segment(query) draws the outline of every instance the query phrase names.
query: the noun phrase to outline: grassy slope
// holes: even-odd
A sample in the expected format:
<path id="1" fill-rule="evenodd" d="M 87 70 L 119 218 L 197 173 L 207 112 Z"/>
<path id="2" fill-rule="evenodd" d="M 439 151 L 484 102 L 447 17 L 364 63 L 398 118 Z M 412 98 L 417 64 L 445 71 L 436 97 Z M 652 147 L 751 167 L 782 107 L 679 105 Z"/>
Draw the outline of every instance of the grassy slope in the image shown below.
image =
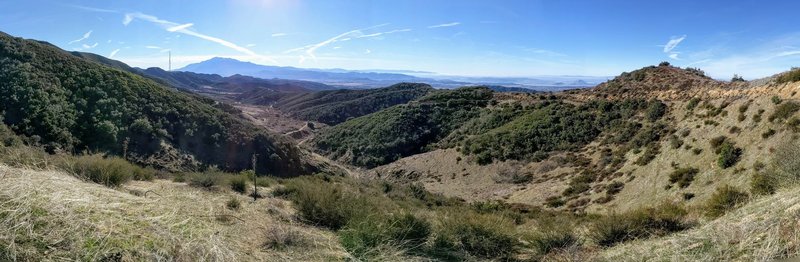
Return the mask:
<path id="1" fill-rule="evenodd" d="M 778 258 L 795 257 L 800 255 L 800 201 L 800 187 L 780 191 L 774 195 L 758 199 L 722 217 L 694 229 L 657 239 L 630 242 L 604 251 L 599 256 L 599 260 L 608 261 L 771 261 Z"/>
<path id="2" fill-rule="evenodd" d="M 339 246 L 337 238 L 329 232 L 293 222 L 294 211 L 285 200 L 267 198 L 254 202 L 249 198 L 225 189 L 210 191 L 191 187 L 185 184 L 162 180 L 151 182 L 131 182 L 118 189 L 111 189 L 94 183 L 82 181 L 65 173 L 54 171 L 34 171 L 0 166 L 0 261 L 14 257 L 23 260 L 85 260 L 94 261 L 106 258 L 134 261 L 146 260 L 189 261 L 266 261 L 287 260 L 320 261 L 342 260 L 346 255 Z M 299 242 L 287 248 L 266 248 L 267 241 L 288 237 Z M 230 198 L 240 199 L 242 206 L 236 211 L 226 208 L 226 203 Z M 270 188 L 260 188 L 260 192 L 268 192 Z"/>

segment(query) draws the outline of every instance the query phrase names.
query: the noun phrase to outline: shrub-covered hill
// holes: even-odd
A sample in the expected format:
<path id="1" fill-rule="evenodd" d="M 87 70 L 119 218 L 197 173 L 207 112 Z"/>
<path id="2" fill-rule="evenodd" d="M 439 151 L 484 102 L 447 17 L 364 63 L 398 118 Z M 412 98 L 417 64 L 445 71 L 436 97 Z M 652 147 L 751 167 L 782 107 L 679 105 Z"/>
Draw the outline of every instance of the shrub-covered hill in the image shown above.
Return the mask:
<path id="1" fill-rule="evenodd" d="M 350 120 L 330 128 L 314 139 L 313 143 L 318 151 L 340 161 L 359 166 L 368 167 L 373 167 L 391 162 L 403 157 L 426 151 L 426 147 L 440 140 L 462 124 L 480 114 L 480 110 L 488 104 L 492 97 L 492 91 L 483 87 L 469 87 L 452 90 L 437 90 L 419 99 L 403 105 L 396 106 L 371 114 Z"/>
<path id="2" fill-rule="evenodd" d="M 214 165 L 224 169 L 237 170 L 251 167 L 251 155 L 258 154 L 258 172 L 280 175 L 293 175 L 311 172 L 315 168 L 304 160 L 302 153 L 284 138 L 259 130 L 253 125 L 224 110 L 230 110 L 229 106 L 168 88 L 144 77 L 83 59 L 48 44 L 14 37 L 0 32 L 0 110 L 3 122 L 18 134 L 28 137 L 31 142 L 42 145 L 50 151 L 102 151 L 120 155 L 127 154 L 128 158 L 147 164 L 165 167 L 185 167 Z"/>
<path id="3" fill-rule="evenodd" d="M 310 93 L 304 93 L 282 97 L 275 102 L 275 106 L 285 112 L 290 113 L 299 119 L 316 121 L 331 125 L 337 124 L 353 118 L 369 114 L 399 104 L 403 104 L 426 95 L 434 89 L 430 85 L 415 83 L 400 83 L 388 87 L 362 90 L 335 90 Z M 253 100 L 260 95 L 248 93 L 241 96 L 242 100 L 260 104 L 264 104 L 271 99 Z"/>
<path id="4" fill-rule="evenodd" d="M 630 72 L 624 72 L 620 75 L 591 89 L 572 91 L 574 92 L 602 98 L 643 98 L 676 99 L 681 100 L 699 96 L 710 90 L 723 90 L 745 85 L 744 81 L 728 82 L 719 81 L 706 76 L 704 71 L 696 68 L 681 68 L 672 66 L 665 62 L 657 66 L 649 66 Z"/>

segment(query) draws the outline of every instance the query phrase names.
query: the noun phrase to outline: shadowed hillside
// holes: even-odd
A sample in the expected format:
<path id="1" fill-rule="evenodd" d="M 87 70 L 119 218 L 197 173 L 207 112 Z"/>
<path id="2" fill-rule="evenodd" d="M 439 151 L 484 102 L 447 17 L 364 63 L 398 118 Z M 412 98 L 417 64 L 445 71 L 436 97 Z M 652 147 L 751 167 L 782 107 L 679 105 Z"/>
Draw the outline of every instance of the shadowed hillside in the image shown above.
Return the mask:
<path id="1" fill-rule="evenodd" d="M 179 168 L 195 168 L 199 166 L 215 165 L 223 169 L 240 170 L 250 167 L 252 154 L 258 154 L 259 172 L 283 175 L 296 175 L 310 172 L 314 169 L 308 164 L 299 150 L 282 137 L 267 133 L 229 112 L 236 111 L 228 106 L 211 100 L 176 91 L 134 74 L 87 61 L 49 45 L 0 34 L 0 99 L 5 101 L 0 107 L 4 123 L 17 133 L 25 136 L 33 143 L 42 145 L 50 151 L 80 152 L 85 150 L 109 152 L 120 155 L 126 154 L 136 161 L 162 167 Z"/>
<path id="2" fill-rule="evenodd" d="M 399 104 L 404 104 L 423 96 L 432 91 L 432 87 L 426 84 L 400 83 L 388 87 L 362 90 L 339 90 L 305 93 L 289 96 L 285 96 L 275 102 L 274 106 L 300 119 L 315 121 L 331 125 L 341 123 L 348 119 L 363 116 Z M 264 104 L 270 98 L 262 98 L 261 91 L 255 91 L 259 94 L 247 93 L 240 96 L 242 101 L 258 104 Z"/>

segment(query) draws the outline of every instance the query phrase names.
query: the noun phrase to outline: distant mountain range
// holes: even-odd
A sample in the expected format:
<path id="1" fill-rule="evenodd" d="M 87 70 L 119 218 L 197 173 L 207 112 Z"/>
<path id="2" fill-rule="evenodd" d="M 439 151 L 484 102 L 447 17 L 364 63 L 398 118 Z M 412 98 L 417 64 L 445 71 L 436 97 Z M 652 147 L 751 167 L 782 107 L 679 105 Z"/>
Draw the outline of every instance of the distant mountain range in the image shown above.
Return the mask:
<path id="1" fill-rule="evenodd" d="M 229 58 L 222 58 L 216 57 L 205 61 L 188 65 L 176 70 L 207 74 L 217 74 L 223 76 L 230 76 L 238 74 L 266 79 L 279 78 L 319 82 L 340 88 L 349 88 L 353 89 L 383 87 L 400 82 L 419 82 L 426 83 L 438 88 L 454 88 L 462 86 L 473 85 L 501 86 L 511 88 L 520 88 L 544 91 L 553 91 L 594 86 L 608 79 L 607 77 L 576 76 L 544 76 L 540 78 L 510 77 L 479 77 L 445 76 L 429 72 L 405 70 L 356 70 L 334 69 L 322 69 L 287 67 L 261 65 Z"/>

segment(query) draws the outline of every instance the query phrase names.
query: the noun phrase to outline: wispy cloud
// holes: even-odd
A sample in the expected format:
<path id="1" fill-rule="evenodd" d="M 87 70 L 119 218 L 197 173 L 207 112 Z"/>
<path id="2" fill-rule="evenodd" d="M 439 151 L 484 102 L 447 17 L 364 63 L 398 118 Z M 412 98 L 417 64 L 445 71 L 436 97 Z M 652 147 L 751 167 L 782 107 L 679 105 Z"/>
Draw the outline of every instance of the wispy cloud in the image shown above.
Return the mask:
<path id="1" fill-rule="evenodd" d="M 191 30 L 188 27 L 182 28 L 181 27 L 192 24 L 181 24 L 161 19 L 155 16 L 145 14 L 136 12 L 138 13 L 126 13 L 123 19 L 123 24 L 126 25 L 130 24 L 135 19 L 142 20 L 156 24 L 168 31 L 171 29 L 178 29 L 173 32 L 175 32 L 196 37 L 208 41 L 213 42 L 232 49 L 248 55 L 268 61 L 277 64 L 277 62 L 271 58 L 258 54 L 246 48 L 220 38 L 207 35 Z"/>
<path id="2" fill-rule="evenodd" d="M 524 51 L 536 54 L 544 55 L 548 56 L 561 57 L 568 56 L 565 54 L 554 51 L 544 49 L 536 48 L 525 48 Z"/>
<path id="3" fill-rule="evenodd" d="M 69 42 L 68 44 L 72 44 L 80 42 L 89 38 L 91 35 L 93 31 L 94 30 L 91 30 L 87 32 L 80 38 Z"/>
<path id="4" fill-rule="evenodd" d="M 674 37 L 672 38 L 664 45 L 663 50 L 664 53 L 668 53 L 670 52 L 678 46 L 682 41 L 686 39 L 686 35 L 684 35 L 680 37 Z"/>
<path id="5" fill-rule="evenodd" d="M 725 79 L 729 78 L 734 74 L 744 75 L 748 79 L 763 77 L 769 76 L 789 69 L 794 66 L 800 63 L 800 33 L 791 33 L 770 39 L 759 39 L 758 44 L 750 45 L 746 48 L 735 48 L 736 52 L 726 52 L 733 47 L 723 45 L 714 48 L 717 51 L 702 51 L 702 53 L 709 53 L 699 57 L 689 55 L 687 60 L 695 60 L 685 66 L 695 65 L 700 67 L 710 75 L 716 78 Z"/>
<path id="6" fill-rule="evenodd" d="M 449 23 L 446 23 L 434 25 L 428 26 L 428 28 L 434 28 L 449 27 L 456 26 L 462 24 L 459 22 L 453 22 Z"/>
<path id="7" fill-rule="evenodd" d="M 84 6 L 76 5 L 65 5 L 74 8 L 80 9 L 86 11 L 94 12 L 107 13 L 119 13 L 118 11 L 114 10 L 98 8 Z"/>
<path id="8" fill-rule="evenodd" d="M 283 53 L 292 53 L 301 51 L 305 51 L 305 54 L 309 57 L 316 60 L 315 52 L 320 48 L 336 42 L 349 40 L 352 38 L 356 38 L 360 37 L 364 35 L 363 31 L 364 31 L 381 27 L 388 25 L 387 23 L 364 28 L 351 30 L 338 35 L 318 43 L 290 49 Z M 299 60 L 301 64 L 305 60 L 304 56 L 300 56 Z"/>
<path id="9" fill-rule="evenodd" d="M 111 58 L 113 58 L 120 50 L 121 49 L 116 49 L 114 50 L 110 53 L 108 57 Z"/>
<path id="10" fill-rule="evenodd" d="M 254 47 L 258 45 L 254 44 L 250 43 L 252 44 L 247 44 L 246 47 Z"/>
<path id="11" fill-rule="evenodd" d="M 186 24 L 180 25 L 172 27 L 167 28 L 166 30 L 170 32 L 175 32 L 181 30 L 186 29 L 194 25 L 193 23 L 188 23 Z"/>
<path id="12" fill-rule="evenodd" d="M 370 54 L 372 51 L 370 49 L 366 49 L 364 53 L 366 54 Z"/>
<path id="13" fill-rule="evenodd" d="M 162 49 L 162 48 L 158 46 L 148 45 L 149 46 L 145 46 L 145 48 L 150 49 Z"/>
<path id="14" fill-rule="evenodd" d="M 397 29 L 399 30 L 394 30 L 383 32 L 381 32 L 369 34 L 359 36 L 356 38 L 365 38 L 376 37 L 384 35 L 402 32 L 406 32 L 413 31 L 410 29 Z"/>
<path id="15" fill-rule="evenodd" d="M 82 44 L 83 49 L 89 49 L 94 48 L 98 46 L 98 43 L 94 43 L 93 45 Z"/>
<path id="16" fill-rule="evenodd" d="M 664 45 L 663 46 L 663 52 L 669 54 L 668 57 L 674 60 L 682 60 L 678 57 L 680 52 L 673 52 L 673 51 L 682 41 L 686 39 L 686 35 L 682 35 L 684 36 L 676 37 L 671 37 L 671 39 Z"/>
<path id="17" fill-rule="evenodd" d="M 288 35 L 285 33 L 274 33 L 270 35 L 272 36 L 270 37 L 280 37 Z"/>

